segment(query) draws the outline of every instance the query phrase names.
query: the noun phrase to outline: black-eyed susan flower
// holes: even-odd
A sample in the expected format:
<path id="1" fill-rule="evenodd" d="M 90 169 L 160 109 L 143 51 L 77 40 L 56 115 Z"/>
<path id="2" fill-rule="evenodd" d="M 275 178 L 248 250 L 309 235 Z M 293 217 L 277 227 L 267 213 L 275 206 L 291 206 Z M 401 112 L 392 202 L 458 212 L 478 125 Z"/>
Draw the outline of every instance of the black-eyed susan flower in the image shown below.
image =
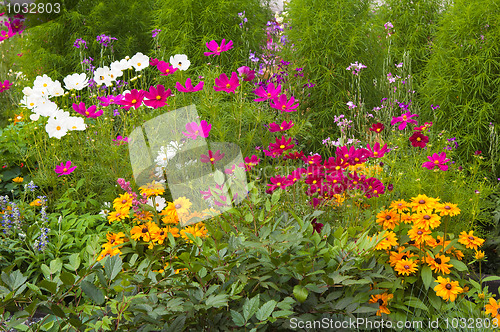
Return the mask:
<path id="1" fill-rule="evenodd" d="M 145 193 L 148 198 L 155 195 L 161 195 L 164 193 L 165 189 L 165 185 L 161 183 L 159 183 L 153 180 L 151 183 L 147 183 L 146 185 L 139 187 L 141 195 Z"/>
<path id="2" fill-rule="evenodd" d="M 139 211 L 134 213 L 134 217 L 136 222 L 145 221 L 152 221 L 153 219 L 153 213 L 152 213 L 148 211 Z"/>
<path id="3" fill-rule="evenodd" d="M 486 314 L 490 314 L 494 320 L 495 319 L 500 320 L 500 301 L 498 302 L 492 297 L 488 300 L 489 303 L 485 305 L 485 310 Z"/>
<path id="4" fill-rule="evenodd" d="M 476 260 L 480 261 L 484 260 L 485 256 L 485 252 L 483 251 L 478 250 L 476 251 L 474 256 Z"/>
<path id="5" fill-rule="evenodd" d="M 180 197 L 175 200 L 174 200 L 173 204 L 176 210 L 178 215 L 184 215 L 189 213 L 189 209 L 192 205 L 192 204 L 188 198 L 184 197 Z"/>
<path id="6" fill-rule="evenodd" d="M 107 244 L 114 246 L 119 245 L 124 243 L 126 239 L 125 238 L 124 239 L 125 235 L 123 232 L 113 233 L 108 232 L 106 235 L 107 240 L 108 242 L 107 243 L 103 245 L 103 247 Z"/>
<path id="7" fill-rule="evenodd" d="M 117 211 L 110 212 L 107 218 L 108 218 L 109 223 L 111 223 L 115 221 L 120 221 L 126 219 L 128 216 L 128 210 L 115 210 Z"/>
<path id="8" fill-rule="evenodd" d="M 109 245 L 106 245 L 99 255 L 97 259 L 99 261 L 103 259 L 104 257 L 109 256 L 113 256 L 121 254 L 121 252 L 118 248 L 114 247 L 113 246 L 108 244 Z"/>
<path id="9" fill-rule="evenodd" d="M 439 215 L 429 212 L 426 210 L 422 210 L 413 215 L 413 221 L 415 226 L 420 228 L 427 229 L 425 230 L 433 229 L 437 227 L 441 224 L 441 218 Z"/>
<path id="10" fill-rule="evenodd" d="M 443 203 L 441 204 L 437 204 L 437 206 L 435 208 L 436 212 L 439 212 L 441 216 L 447 216 L 447 215 L 451 216 L 455 216 L 459 214 L 460 214 L 460 210 L 457 206 L 457 204 L 447 203 Z"/>
<path id="11" fill-rule="evenodd" d="M 403 259 L 408 259 L 412 257 L 417 256 L 402 246 L 399 246 L 397 252 L 393 251 L 390 252 L 390 256 L 389 261 L 391 266 L 395 266 L 397 262 Z"/>
<path id="12" fill-rule="evenodd" d="M 203 223 L 197 223 L 197 224 L 190 226 L 188 226 L 181 230 L 180 233 L 181 237 L 185 240 L 190 243 L 192 243 L 192 242 L 188 237 L 186 234 L 189 233 L 193 235 L 195 237 L 206 237 L 208 232 Z"/>
<path id="13" fill-rule="evenodd" d="M 439 283 L 434 288 L 436 295 L 442 297 L 444 300 L 454 302 L 458 294 L 462 293 L 464 288 L 459 287 L 459 281 L 452 281 L 448 278 L 444 278 L 440 276 L 438 276 L 435 282 Z"/>
<path id="14" fill-rule="evenodd" d="M 428 210 L 432 211 L 433 207 L 434 209 L 438 203 L 439 199 L 431 198 L 425 195 L 418 195 L 415 197 L 411 198 L 411 202 L 410 205 L 413 209 L 417 211 Z"/>
<path id="15" fill-rule="evenodd" d="M 392 246 L 396 246 L 398 244 L 397 240 L 398 240 L 395 233 L 391 231 L 386 231 L 384 238 L 379 242 L 375 248 L 375 250 L 387 250 L 391 248 Z M 380 234 L 380 232 L 377 237 L 377 239 L 379 238 Z"/>
<path id="16" fill-rule="evenodd" d="M 122 194 L 113 201 L 113 206 L 115 210 L 129 210 L 132 206 L 133 202 L 133 198 L 129 193 L 126 193 Z"/>
<path id="17" fill-rule="evenodd" d="M 414 241 L 416 245 L 418 245 L 425 244 L 431 237 L 431 231 L 427 229 L 422 228 L 415 226 L 413 226 L 408 232 L 408 237 L 409 235 L 410 239 Z"/>
<path id="18" fill-rule="evenodd" d="M 464 231 L 462 231 L 459 238 L 458 242 L 466 246 L 466 248 L 473 249 L 477 250 L 478 247 L 482 246 L 485 240 L 480 238 L 473 235 L 473 230 L 468 233 Z"/>
<path id="19" fill-rule="evenodd" d="M 381 225 L 384 230 L 390 229 L 393 230 L 399 223 L 399 218 L 398 214 L 394 211 L 389 210 L 385 210 L 378 213 L 377 216 L 376 222 Z"/>
<path id="20" fill-rule="evenodd" d="M 405 275 L 409 276 L 411 274 L 415 273 L 417 270 L 417 266 L 416 262 L 410 259 L 402 259 L 398 261 L 397 261 L 395 266 L 395 270 L 397 273 L 401 275 Z"/>
<path id="21" fill-rule="evenodd" d="M 432 271 L 434 271 L 437 273 L 445 274 L 449 274 L 450 273 L 450 269 L 452 266 L 452 264 L 448 264 L 449 260 L 450 262 L 450 257 L 446 257 L 445 255 L 437 255 L 433 258 L 428 254 L 425 260 L 426 260 L 427 265 L 428 264 Z"/>
<path id="22" fill-rule="evenodd" d="M 379 309 L 376 313 L 377 316 L 381 316 L 382 313 L 389 314 L 391 313 L 389 309 L 388 308 L 388 302 L 393 298 L 393 294 L 384 293 L 382 294 L 371 295 L 371 300 L 370 298 L 369 303 L 376 303 L 379 305 Z"/>
<path id="23" fill-rule="evenodd" d="M 404 200 L 400 200 L 396 201 L 393 201 L 390 205 L 390 209 L 400 214 L 404 212 L 403 211 L 409 210 L 409 204 Z"/>
<path id="24" fill-rule="evenodd" d="M 449 245 L 451 241 L 444 241 L 444 239 L 443 237 L 438 235 L 435 239 L 431 236 L 426 242 L 430 247 L 435 248 L 438 246 L 444 246 L 445 249 L 448 245 Z M 448 250 L 447 253 L 449 253 Z"/>

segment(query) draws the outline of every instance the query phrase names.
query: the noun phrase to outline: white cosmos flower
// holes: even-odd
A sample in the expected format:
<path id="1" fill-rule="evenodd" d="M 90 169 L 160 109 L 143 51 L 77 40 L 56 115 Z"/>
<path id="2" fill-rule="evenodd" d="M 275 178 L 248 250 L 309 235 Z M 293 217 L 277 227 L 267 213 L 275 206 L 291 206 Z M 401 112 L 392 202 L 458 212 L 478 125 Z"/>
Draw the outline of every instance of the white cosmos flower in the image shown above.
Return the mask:
<path id="1" fill-rule="evenodd" d="M 100 67 L 95 70 L 94 75 L 94 79 L 97 85 L 99 86 L 103 84 L 103 83 L 107 86 L 111 85 L 113 80 L 111 77 L 110 72 L 111 74 L 110 68 L 107 66 L 103 66 L 105 67 Z"/>
<path id="2" fill-rule="evenodd" d="M 42 116 L 51 116 L 51 117 L 55 115 L 58 109 L 57 104 L 47 99 L 40 99 L 39 103 L 37 105 L 32 111 Z"/>
<path id="3" fill-rule="evenodd" d="M 32 94 L 30 95 L 26 95 L 21 99 L 20 103 L 22 107 L 25 107 L 29 109 L 32 109 L 38 106 L 41 102 L 43 98 L 43 97 L 40 96 L 36 94 Z"/>
<path id="4" fill-rule="evenodd" d="M 50 138 L 54 137 L 59 139 L 67 134 L 69 121 L 68 122 L 68 118 L 57 119 L 52 117 L 50 117 L 45 127 L 46 131 L 48 134 Z"/>
<path id="5" fill-rule="evenodd" d="M 117 61 L 112 62 L 110 65 L 110 70 L 115 77 L 121 77 L 123 74 L 123 70 L 129 68 L 123 68 L 123 67 L 120 61 L 117 60 Z"/>
<path id="6" fill-rule="evenodd" d="M 66 120 L 68 120 L 68 129 L 71 130 L 77 130 L 81 131 L 85 130 L 87 126 L 85 123 L 83 118 L 79 117 L 70 117 Z"/>
<path id="7" fill-rule="evenodd" d="M 173 67 L 178 69 L 182 71 L 184 71 L 188 69 L 191 63 L 188 59 L 187 55 L 183 54 L 177 54 L 175 55 L 170 57 L 170 63 Z"/>
<path id="8" fill-rule="evenodd" d="M 163 210 L 166 206 L 166 202 L 164 198 L 159 196 L 156 196 L 153 204 L 153 197 L 148 198 L 147 203 L 149 205 L 155 208 L 159 212 Z"/>
<path id="9" fill-rule="evenodd" d="M 71 90 L 81 90 L 86 87 L 88 86 L 88 78 L 87 78 L 85 73 L 77 74 L 79 73 L 75 73 L 65 77 L 63 80 L 65 84 L 66 89 Z"/>
<path id="10" fill-rule="evenodd" d="M 65 92 L 61 85 L 61 83 L 57 80 L 50 86 L 49 87 L 48 91 L 49 93 L 49 97 L 56 97 L 64 95 Z"/>
<path id="11" fill-rule="evenodd" d="M 64 111 L 60 109 L 56 109 L 50 116 L 55 118 L 59 120 L 65 118 L 70 118 L 70 113 L 66 111 Z"/>
<path id="12" fill-rule="evenodd" d="M 49 86 L 53 84 L 53 80 L 45 74 L 42 76 L 38 76 L 35 78 L 34 85 L 34 89 L 37 90 L 42 90 L 47 89 L 48 91 Z"/>
<path id="13" fill-rule="evenodd" d="M 131 64 L 135 69 L 136 71 L 140 71 L 145 68 L 149 66 L 149 57 L 145 55 L 140 52 L 139 52 L 133 56 L 130 60 Z"/>
<path id="14" fill-rule="evenodd" d="M 127 56 L 127 58 L 120 60 L 119 62 L 122 72 L 123 70 L 132 69 L 132 63 L 131 63 L 129 58 Z"/>

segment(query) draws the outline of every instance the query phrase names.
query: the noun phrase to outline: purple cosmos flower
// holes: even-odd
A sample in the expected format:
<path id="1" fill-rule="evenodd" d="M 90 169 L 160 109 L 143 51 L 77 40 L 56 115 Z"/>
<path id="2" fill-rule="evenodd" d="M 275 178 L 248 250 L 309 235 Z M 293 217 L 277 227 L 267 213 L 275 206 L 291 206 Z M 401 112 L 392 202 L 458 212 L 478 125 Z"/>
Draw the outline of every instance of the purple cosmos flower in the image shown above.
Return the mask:
<path id="1" fill-rule="evenodd" d="M 56 166 L 55 171 L 58 175 L 58 177 L 62 176 L 63 175 L 67 175 L 73 172 L 76 168 L 76 166 L 72 167 L 71 162 L 72 161 L 68 161 L 64 164 L 65 163 L 61 163 L 61 164 Z"/>
<path id="2" fill-rule="evenodd" d="M 255 71 L 250 69 L 248 66 L 242 66 L 237 69 L 238 72 L 244 81 L 252 81 L 255 77 Z"/>
<path id="3" fill-rule="evenodd" d="M 126 94 L 123 99 L 118 104 L 123 105 L 121 108 L 128 110 L 132 107 L 136 109 L 141 106 L 144 96 L 145 91 L 142 90 L 138 91 L 137 89 L 133 89 L 130 93 Z"/>
<path id="4" fill-rule="evenodd" d="M 119 94 L 116 96 L 111 95 L 105 96 L 99 96 L 96 98 L 100 101 L 100 105 L 104 107 L 114 104 L 119 104 L 120 101 L 123 100 L 124 96 Z"/>
<path id="5" fill-rule="evenodd" d="M 156 66 L 159 71 L 162 72 L 161 76 L 167 76 L 174 73 L 174 72 L 178 70 L 178 68 L 174 68 L 171 64 L 164 61 L 159 61 Z"/>
<path id="6" fill-rule="evenodd" d="M 395 125 L 396 123 L 400 123 L 398 127 L 399 130 L 404 130 L 406 127 L 408 123 L 418 124 L 418 123 L 415 119 L 411 119 L 414 117 L 418 117 L 418 115 L 416 114 L 411 114 L 411 112 L 407 112 L 398 117 L 394 117 L 391 122 L 391 125 Z"/>
<path id="7" fill-rule="evenodd" d="M 214 153 L 210 150 L 209 150 L 207 155 L 202 154 L 200 157 L 200 161 L 204 163 L 208 163 L 209 162 L 213 164 L 217 161 L 221 160 L 221 159 L 226 155 L 219 150 L 218 150 Z"/>
<path id="8" fill-rule="evenodd" d="M 199 91 L 203 89 L 204 83 L 203 81 L 200 81 L 197 85 L 193 87 L 192 82 L 190 78 L 187 78 L 185 83 L 185 87 L 184 87 L 178 82 L 176 82 L 176 87 L 178 91 L 183 92 L 194 92 Z"/>

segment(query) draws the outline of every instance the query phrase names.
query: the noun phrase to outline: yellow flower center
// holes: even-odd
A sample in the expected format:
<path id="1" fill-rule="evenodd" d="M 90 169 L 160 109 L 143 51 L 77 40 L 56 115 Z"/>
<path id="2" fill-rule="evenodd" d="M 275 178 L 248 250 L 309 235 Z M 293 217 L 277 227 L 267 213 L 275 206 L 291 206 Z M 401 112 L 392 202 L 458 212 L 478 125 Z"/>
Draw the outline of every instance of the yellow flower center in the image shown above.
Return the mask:
<path id="1" fill-rule="evenodd" d="M 373 154 L 374 156 L 378 156 L 378 152 L 376 151 L 374 151 Z"/>
<path id="2" fill-rule="evenodd" d="M 226 84 L 226 88 L 230 88 L 232 86 L 229 84 L 230 83 Z"/>
<path id="3" fill-rule="evenodd" d="M 162 97 L 159 95 L 157 96 L 156 97 L 157 100 L 161 100 Z"/>
<path id="4" fill-rule="evenodd" d="M 221 52 L 221 48 L 219 47 L 217 47 L 217 52 Z"/>
<path id="5" fill-rule="evenodd" d="M 403 116 L 403 120 L 406 121 L 407 120 L 407 116 L 405 116 L 407 115 Z"/>
<path id="6" fill-rule="evenodd" d="M 418 136 L 416 140 L 418 141 L 421 141 L 421 138 L 419 137 Z"/>
<path id="7" fill-rule="evenodd" d="M 210 158 L 210 161 L 213 162 L 214 160 L 214 158 Z"/>
<path id="8" fill-rule="evenodd" d="M 281 186 L 281 182 L 279 182 L 275 185 L 280 186 Z"/>
<path id="9" fill-rule="evenodd" d="M 138 100 L 134 99 L 130 102 L 133 104 L 137 103 L 137 101 Z"/>
<path id="10" fill-rule="evenodd" d="M 63 168 L 63 172 L 67 172 L 68 169 L 67 168 Z"/>
<path id="11" fill-rule="evenodd" d="M 280 149 L 284 149 L 285 147 L 285 145 L 280 145 Z"/>
<path id="12" fill-rule="evenodd" d="M 137 63 L 137 66 L 141 66 L 141 63 Z"/>
<path id="13" fill-rule="evenodd" d="M 58 131 L 62 129 L 59 125 L 58 127 L 57 125 L 56 130 L 58 130 Z"/>
<path id="14" fill-rule="evenodd" d="M 438 159 L 437 161 L 436 159 L 434 162 L 435 165 L 438 165 L 439 163 Z"/>

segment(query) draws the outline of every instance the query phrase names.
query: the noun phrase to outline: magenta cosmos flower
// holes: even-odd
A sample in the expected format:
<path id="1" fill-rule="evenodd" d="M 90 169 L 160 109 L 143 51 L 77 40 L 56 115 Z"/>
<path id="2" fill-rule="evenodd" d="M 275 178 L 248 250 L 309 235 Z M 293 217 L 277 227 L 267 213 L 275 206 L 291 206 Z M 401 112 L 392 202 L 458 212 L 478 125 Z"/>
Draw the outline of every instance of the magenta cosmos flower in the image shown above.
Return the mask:
<path id="1" fill-rule="evenodd" d="M 197 122 L 193 122 L 187 123 L 185 127 L 187 132 L 182 132 L 185 136 L 190 138 L 194 140 L 199 136 L 207 138 L 208 137 L 211 130 L 212 125 L 208 123 L 204 120 L 203 119 L 199 125 Z"/>
<path id="2" fill-rule="evenodd" d="M 112 141 L 116 142 L 115 145 L 122 145 L 128 143 L 129 141 L 128 137 L 124 137 L 120 135 L 118 135 L 117 138 L 112 140 Z"/>
<path id="3" fill-rule="evenodd" d="M 429 160 L 428 162 L 424 162 L 421 166 L 427 168 L 430 170 L 434 169 L 436 167 L 443 171 L 447 171 L 449 166 L 445 164 L 451 160 L 446 158 L 446 153 L 444 152 L 440 152 L 442 153 L 435 153 L 431 156 L 426 156 Z"/>
<path id="4" fill-rule="evenodd" d="M 269 124 L 269 126 L 268 127 L 270 132 L 279 132 L 287 130 L 293 127 L 294 125 L 291 119 L 289 123 L 285 120 L 279 126 L 278 124 L 274 122 Z"/>
<path id="5" fill-rule="evenodd" d="M 214 153 L 210 150 L 209 150 L 207 155 L 202 154 L 200 157 L 200 161 L 204 163 L 208 163 L 209 162 L 213 164 L 217 161 L 221 160 L 221 159 L 226 155 L 219 150 L 218 150 Z"/>
<path id="6" fill-rule="evenodd" d="M 267 184 L 270 188 L 267 189 L 269 190 L 267 191 L 272 192 L 278 188 L 283 189 L 293 184 L 294 183 L 287 178 L 289 177 L 284 177 L 280 175 L 276 175 L 278 176 L 272 177 L 270 178 L 271 184 Z"/>
<path id="7" fill-rule="evenodd" d="M 194 92 L 199 91 L 203 89 L 204 83 L 203 81 L 200 81 L 197 85 L 193 87 L 190 77 L 189 79 L 188 77 L 185 83 L 185 87 L 183 86 L 178 82 L 176 82 L 176 87 L 178 91 L 183 92 Z"/>
<path id="8" fill-rule="evenodd" d="M 245 168 L 248 172 L 250 170 L 255 166 L 257 166 L 260 162 L 262 160 L 255 155 L 250 156 L 252 157 L 246 157 L 244 158 L 245 164 Z"/>
<path id="9" fill-rule="evenodd" d="M 0 82 L 0 92 L 5 92 L 3 91 L 9 90 L 12 85 L 13 84 L 8 81 L 10 80 L 5 80 L 4 82 Z"/>
<path id="10" fill-rule="evenodd" d="M 415 133 L 411 136 L 409 138 L 410 141 L 412 146 L 415 147 L 425 148 L 426 145 L 429 141 L 429 137 L 424 135 L 420 132 L 413 132 Z"/>
<path id="11" fill-rule="evenodd" d="M 55 171 L 58 175 L 58 177 L 62 176 L 63 175 L 67 175 L 73 172 L 76 168 L 76 166 L 72 167 L 71 162 L 72 161 L 68 161 L 64 164 L 65 163 L 61 163 L 61 164 L 56 166 Z"/>
<path id="12" fill-rule="evenodd" d="M 233 48 L 233 43 L 231 39 L 226 45 L 226 41 L 227 40 L 223 39 L 220 45 L 214 40 L 210 41 L 211 42 L 206 43 L 206 47 L 212 52 L 204 52 L 205 57 L 206 56 L 214 55 L 220 55 L 222 51 L 223 52 Z"/>
<path id="13" fill-rule="evenodd" d="M 292 138 L 291 137 L 287 139 L 286 136 L 283 135 L 281 139 L 275 138 L 275 143 L 270 143 L 269 146 L 269 150 L 271 153 L 280 155 L 287 150 L 291 149 L 295 146 L 294 143 L 290 143 L 292 142 Z"/>
<path id="14" fill-rule="evenodd" d="M 171 64 L 164 61 L 159 61 L 157 65 L 156 64 L 157 69 L 161 72 L 160 76 L 167 76 L 174 73 L 174 72 L 178 70 L 178 69 L 173 67 Z"/>
<path id="15" fill-rule="evenodd" d="M 234 93 L 237 87 L 240 86 L 239 80 L 236 72 L 232 72 L 231 77 L 229 80 L 225 73 L 222 73 L 219 78 L 216 78 L 215 81 L 216 86 L 214 86 L 214 90 L 217 91 L 225 91 L 229 93 L 233 92 Z"/>
<path id="16" fill-rule="evenodd" d="M 254 99 L 254 101 L 259 102 L 259 101 L 272 100 L 277 97 L 281 92 L 281 85 L 279 85 L 275 86 L 274 83 L 270 83 L 267 87 L 266 89 L 262 86 L 259 87 L 253 91 L 256 95 L 260 97 L 261 98 Z"/>
<path id="17" fill-rule="evenodd" d="M 169 89 L 165 91 L 165 87 L 161 84 L 156 86 L 156 88 L 152 86 L 150 87 L 149 92 L 145 92 L 144 95 L 145 99 L 144 100 L 144 104 L 147 106 L 153 107 L 155 109 L 168 105 L 167 102 L 167 98 L 172 95 L 171 94 L 171 90 Z"/>
<path id="18" fill-rule="evenodd" d="M 287 98 L 285 94 L 283 94 L 279 97 L 276 97 L 270 104 L 271 107 L 279 110 L 283 113 L 284 112 L 293 112 L 298 110 L 296 109 L 299 105 L 298 103 L 294 104 L 295 100 L 295 99 L 292 95 L 288 101 Z"/>
<path id="19" fill-rule="evenodd" d="M 369 153 L 369 157 L 374 158 L 381 158 L 386 154 L 384 153 L 388 152 L 387 144 L 385 144 L 381 149 L 379 142 L 376 142 L 372 148 L 368 142 L 367 146 L 367 150 Z"/>
<path id="20" fill-rule="evenodd" d="M 145 91 L 133 89 L 130 93 L 126 94 L 123 99 L 118 104 L 123 105 L 121 108 L 128 110 L 132 107 L 136 109 L 141 106 L 144 96 Z"/>
<path id="21" fill-rule="evenodd" d="M 418 116 L 417 114 L 413 114 L 412 115 L 410 111 L 405 113 L 398 117 L 394 117 L 391 122 L 391 125 L 395 125 L 395 124 L 399 123 L 398 129 L 403 131 L 406 127 L 408 123 L 417 124 L 419 123 L 414 119 L 411 118 L 415 117 L 419 117 Z"/>
<path id="22" fill-rule="evenodd" d="M 119 104 L 120 101 L 123 100 L 124 97 L 122 95 L 119 94 L 116 96 L 111 95 L 99 97 L 98 95 L 97 99 L 100 101 L 100 105 L 103 107 L 105 107 L 114 104 Z"/>
<path id="23" fill-rule="evenodd" d="M 97 107 L 95 105 L 91 106 L 88 108 L 85 107 L 85 103 L 84 102 L 80 102 L 80 104 L 73 103 L 72 106 L 74 110 L 78 113 L 83 115 L 88 118 L 96 118 L 102 115 L 104 111 L 100 110 L 96 112 Z"/>
<path id="24" fill-rule="evenodd" d="M 255 71 L 250 69 L 248 66 L 241 66 L 243 67 L 239 67 L 237 70 L 244 82 L 245 81 L 252 81 L 255 77 Z"/>

